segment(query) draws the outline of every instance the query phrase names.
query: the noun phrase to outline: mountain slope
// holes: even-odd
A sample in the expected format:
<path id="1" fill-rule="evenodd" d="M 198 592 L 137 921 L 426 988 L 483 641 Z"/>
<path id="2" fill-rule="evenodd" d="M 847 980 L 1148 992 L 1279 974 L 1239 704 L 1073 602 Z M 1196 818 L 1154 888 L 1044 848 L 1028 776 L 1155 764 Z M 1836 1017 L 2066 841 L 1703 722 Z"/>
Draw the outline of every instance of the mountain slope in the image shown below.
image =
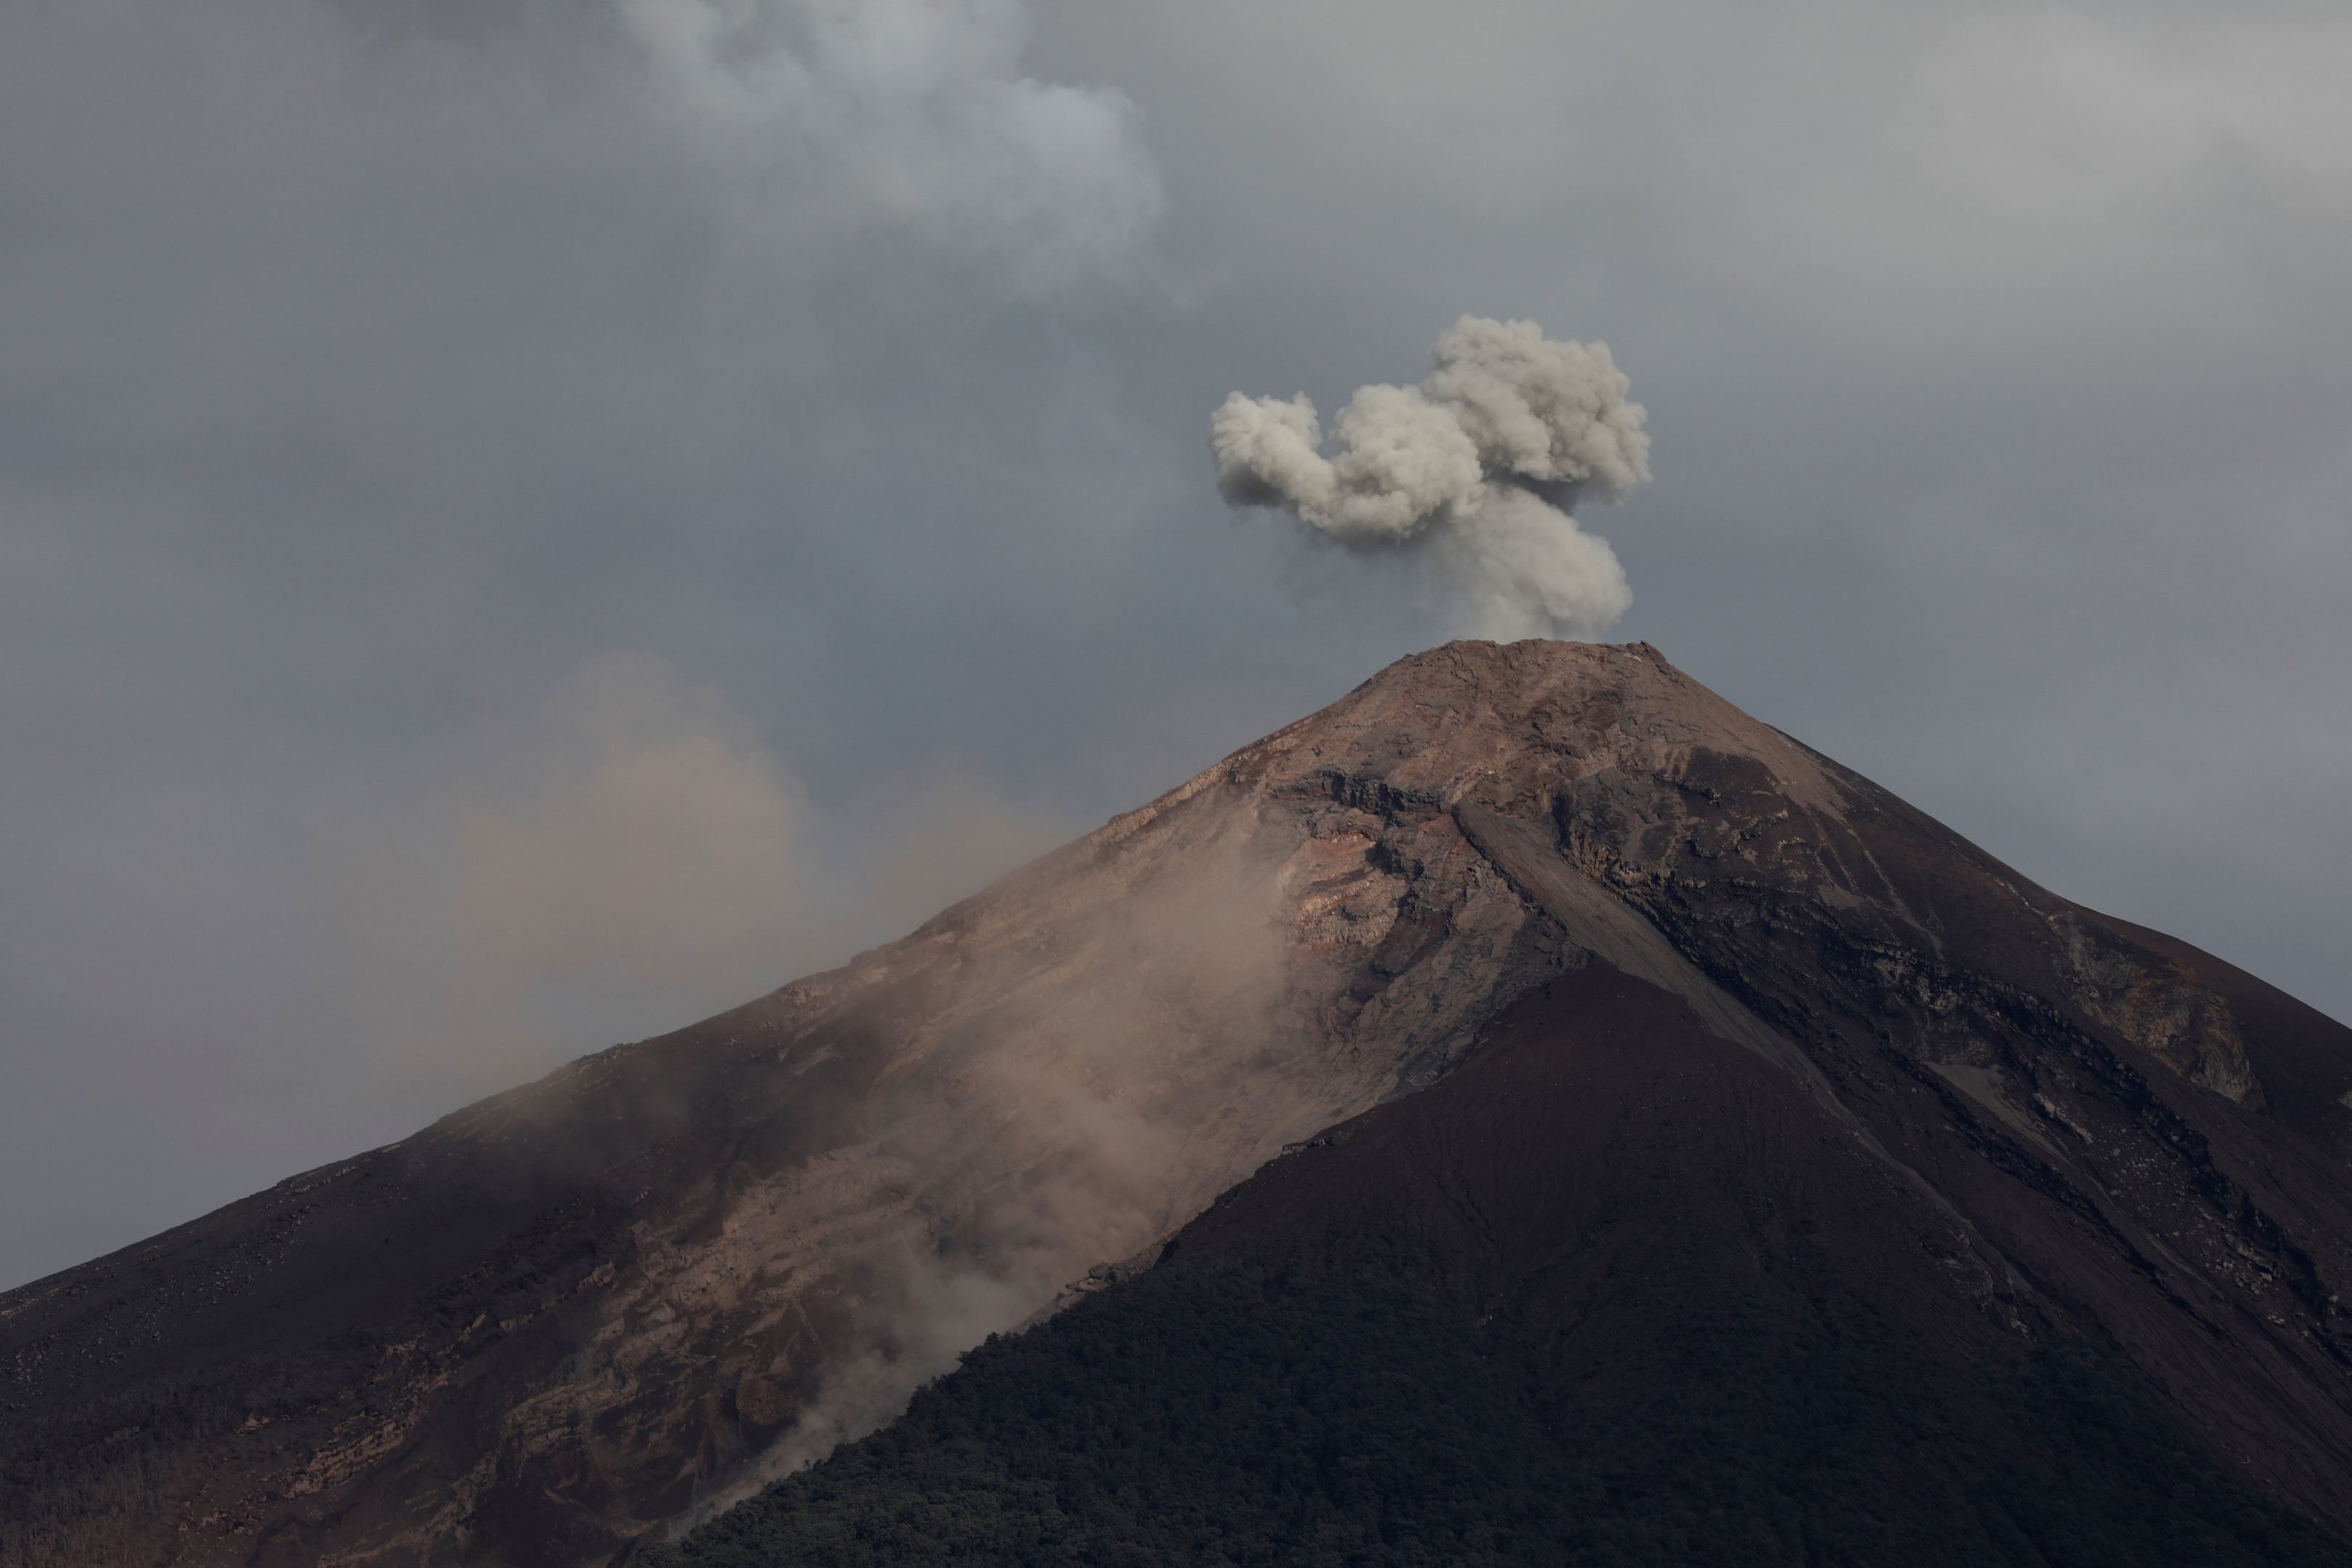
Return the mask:
<path id="1" fill-rule="evenodd" d="M 621 1047 L 124 1252 L 0 1297 L 8 1514 L 0 1561 L 590 1563 L 874 1425 L 963 1348 L 1050 1305 L 1063 1283 L 1153 1247 L 1286 1145 L 1438 1083 L 1517 1009 L 1567 976 L 1614 973 L 1655 989 L 1787 1101 L 1727 1121 L 1739 1137 L 1801 1115 L 1831 1129 L 1850 1168 L 1939 1219 L 1958 1263 L 1888 1308 L 1896 1321 L 2001 1317 L 2109 1348 L 2238 1476 L 2336 1531 L 2352 1527 L 2352 1394 L 2338 1294 L 2352 1261 L 2352 1037 L 2219 961 L 2058 900 L 1867 783 L 1725 704 L 1643 647 L 1454 644 L 1418 657 L 883 950 L 673 1037 Z"/>
<path id="2" fill-rule="evenodd" d="M 1021 1339 L 992 1341 L 894 1426 L 718 1521 L 656 1561 L 677 1568 L 953 1562 L 1009 1564 L 1576 1563 L 2352 1564 L 2352 1551 L 2221 1471 L 2112 1352 L 2060 1332 L 1959 1219 L 1885 1166 L 1786 1075 L 1709 1031 L 1675 997 L 1593 963 L 1512 1008 L 1463 1068 L 1425 1091 L 1371 1110 L 1268 1166 L 1181 1233 L 1162 1261 Z"/>

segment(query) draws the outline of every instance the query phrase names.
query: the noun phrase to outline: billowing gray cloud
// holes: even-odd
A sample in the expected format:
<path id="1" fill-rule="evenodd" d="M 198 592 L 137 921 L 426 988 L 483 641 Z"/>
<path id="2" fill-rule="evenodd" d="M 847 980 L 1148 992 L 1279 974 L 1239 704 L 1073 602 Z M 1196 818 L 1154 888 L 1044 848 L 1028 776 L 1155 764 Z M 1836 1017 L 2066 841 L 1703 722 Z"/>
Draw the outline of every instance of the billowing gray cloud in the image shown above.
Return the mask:
<path id="1" fill-rule="evenodd" d="M 1311 400 L 1230 395 L 1212 417 L 1210 440 L 1220 493 L 1230 502 L 1289 510 L 1325 536 L 1360 552 L 1419 545 L 1450 578 L 1468 610 L 1472 635 L 1501 637 L 1597 632 L 1614 623 L 1633 603 L 1620 563 L 1605 541 L 1581 531 L 1568 509 L 1581 493 L 1613 501 L 1650 479 L 1645 415 L 1605 345 L 1550 341 L 1535 322 L 1465 316 L 1437 340 L 1433 373 L 1415 387 L 1376 384 L 1360 388 L 1337 418 L 1335 456 L 1322 455 L 1323 435 Z"/>

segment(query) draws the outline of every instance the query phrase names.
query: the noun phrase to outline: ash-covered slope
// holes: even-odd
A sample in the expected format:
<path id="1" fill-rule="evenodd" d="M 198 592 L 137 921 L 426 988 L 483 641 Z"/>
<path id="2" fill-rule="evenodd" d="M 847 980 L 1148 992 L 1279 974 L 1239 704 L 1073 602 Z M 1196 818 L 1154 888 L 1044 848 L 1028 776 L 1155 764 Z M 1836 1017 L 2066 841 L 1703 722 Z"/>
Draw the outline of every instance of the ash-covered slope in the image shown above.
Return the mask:
<path id="1" fill-rule="evenodd" d="M 856 963 L 667 1038 L 611 1050 L 370 1155 L 308 1175 L 142 1246 L 0 1298 L 5 1561 L 588 1563 L 873 1422 L 962 1348 L 1049 1305 L 1062 1284 L 1154 1246 L 1281 1148 L 1435 1081 L 1561 976 L 1614 972 L 1663 994 L 1835 1142 L 1852 1221 L 1880 1200 L 1934 1217 L 1899 1254 L 1919 1334 L 1952 1314 L 2004 1344 L 2064 1330 L 2118 1350 L 2233 1472 L 2338 1531 L 2352 1523 L 2352 1401 L 2338 1293 L 2352 1264 L 2352 1042 L 2346 1030 L 2210 958 L 2045 894 L 1879 790 L 1725 704 L 1643 647 L 1456 644 L 1401 662 L 1339 702 Z M 1712 1125 L 1695 1159 L 1725 1136 L 1775 1139 L 1791 1113 L 1763 1109 Z"/>

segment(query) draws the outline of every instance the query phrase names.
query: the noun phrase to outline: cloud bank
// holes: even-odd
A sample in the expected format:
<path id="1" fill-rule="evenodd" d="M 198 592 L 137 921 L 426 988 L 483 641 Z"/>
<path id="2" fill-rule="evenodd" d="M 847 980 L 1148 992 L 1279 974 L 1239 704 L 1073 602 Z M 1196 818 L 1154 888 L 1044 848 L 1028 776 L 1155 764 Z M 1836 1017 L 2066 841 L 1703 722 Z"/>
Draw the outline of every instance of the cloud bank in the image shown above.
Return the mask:
<path id="1" fill-rule="evenodd" d="M 1633 600 L 1622 566 L 1605 540 L 1581 531 L 1570 510 L 1585 495 L 1613 501 L 1650 479 L 1645 415 L 1604 344 L 1548 340 L 1536 322 L 1464 316 L 1436 342 L 1433 371 L 1416 386 L 1362 386 L 1339 416 L 1328 458 L 1315 405 L 1302 394 L 1286 400 L 1233 393 L 1211 419 L 1219 490 L 1231 504 L 1287 510 L 1326 537 L 1355 551 L 1425 550 L 1469 608 L 1477 634 L 1500 637 L 1600 632 L 1622 616 Z"/>

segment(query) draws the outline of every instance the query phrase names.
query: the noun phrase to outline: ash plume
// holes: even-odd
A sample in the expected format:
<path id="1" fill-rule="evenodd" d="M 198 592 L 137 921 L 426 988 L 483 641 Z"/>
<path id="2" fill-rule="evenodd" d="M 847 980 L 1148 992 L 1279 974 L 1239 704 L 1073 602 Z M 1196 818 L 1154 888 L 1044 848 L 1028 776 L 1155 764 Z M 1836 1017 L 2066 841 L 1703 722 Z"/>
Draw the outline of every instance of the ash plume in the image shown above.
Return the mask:
<path id="1" fill-rule="evenodd" d="M 1328 539 L 1355 552 L 1416 551 L 1433 560 L 1472 612 L 1476 632 L 1496 637 L 1599 632 L 1621 616 L 1633 599 L 1620 563 L 1605 540 L 1581 531 L 1570 511 L 1580 498 L 1614 500 L 1650 479 L 1645 416 L 1605 344 L 1549 340 L 1536 322 L 1464 316 L 1435 342 L 1433 371 L 1415 386 L 1362 386 L 1338 416 L 1328 457 L 1315 405 L 1302 394 L 1286 400 L 1233 393 L 1211 419 L 1219 491 L 1231 504 L 1286 510 Z"/>

